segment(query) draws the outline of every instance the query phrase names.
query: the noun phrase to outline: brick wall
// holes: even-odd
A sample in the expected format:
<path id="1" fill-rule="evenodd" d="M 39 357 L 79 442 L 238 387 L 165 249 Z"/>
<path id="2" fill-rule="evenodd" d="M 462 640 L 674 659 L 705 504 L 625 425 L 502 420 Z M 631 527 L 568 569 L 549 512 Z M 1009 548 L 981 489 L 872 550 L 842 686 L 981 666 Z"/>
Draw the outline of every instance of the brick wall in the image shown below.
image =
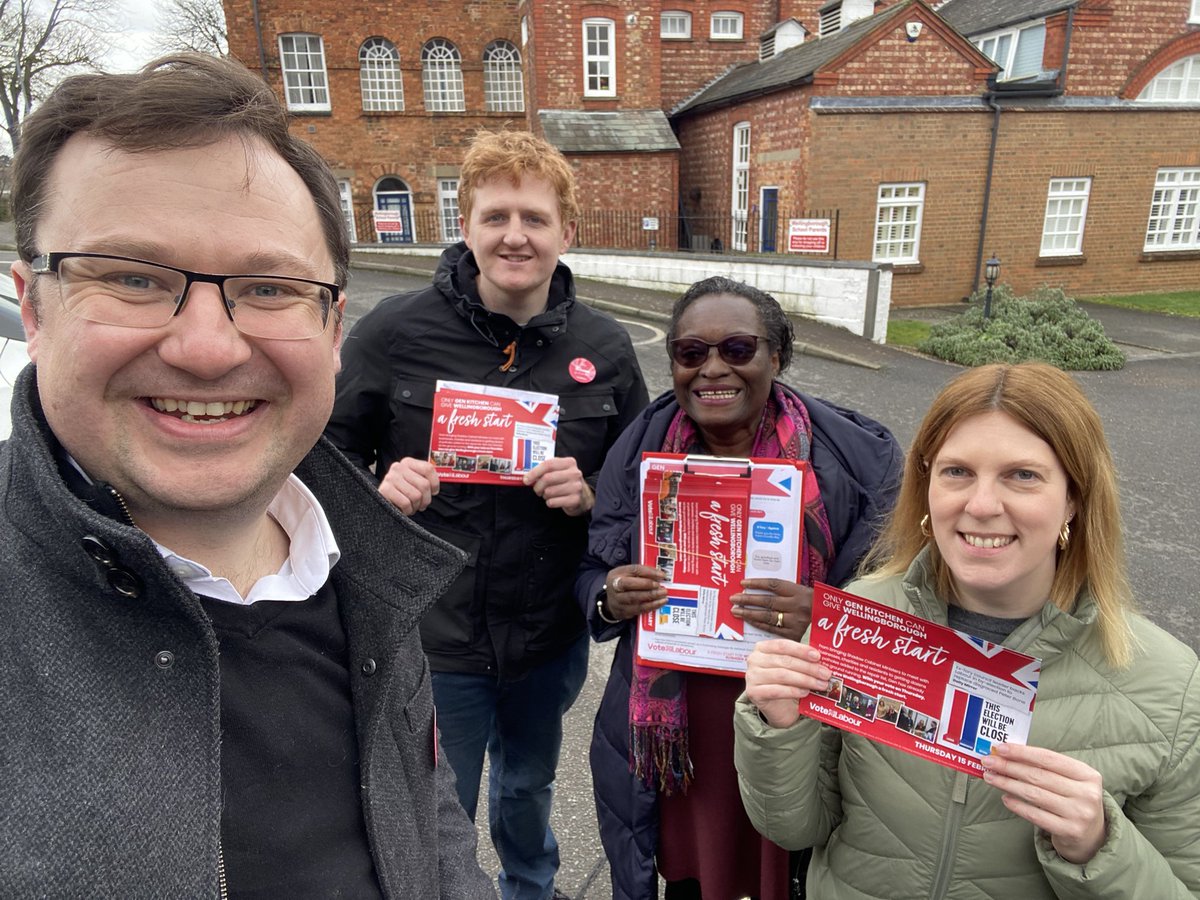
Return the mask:
<path id="1" fill-rule="evenodd" d="M 661 0 L 660 9 L 690 12 L 692 18 L 691 37 L 686 40 L 666 40 L 661 42 L 662 72 L 661 79 L 662 107 L 669 110 L 678 105 L 734 64 L 758 59 L 760 36 L 775 24 L 773 3 L 748 0 Z M 741 41 L 711 37 L 711 14 L 716 11 L 733 11 L 743 13 L 743 35 Z M 656 18 L 654 26 L 657 36 L 658 23 Z"/>
<path id="2" fill-rule="evenodd" d="M 1200 26 L 1188 24 L 1189 0 L 1112 0 L 1103 11 L 1082 10 L 1077 13 L 1071 39 L 1066 90 L 1068 95 L 1092 96 L 1118 96 L 1130 78 L 1146 59 L 1168 43 L 1189 32 L 1200 32 Z M 1066 18 L 1064 14 L 1050 18 L 1048 23 L 1045 65 L 1056 69 L 1061 63 L 1062 36 L 1065 32 Z"/>
<path id="3" fill-rule="evenodd" d="M 657 249 L 670 249 L 676 247 L 675 232 L 670 218 L 675 215 L 675 200 L 678 190 L 678 163 L 676 154 L 672 151 L 659 153 L 595 154 L 572 154 L 569 158 L 578 179 L 580 204 L 583 211 L 576 245 L 583 247 L 621 247 L 627 249 L 646 249 L 653 237 Z M 642 230 L 642 216 L 660 217 L 660 232 L 653 234 Z"/>
<path id="4" fill-rule="evenodd" d="M 374 187 L 382 177 L 401 178 L 412 191 L 414 217 L 431 221 L 437 209 L 437 178 L 455 175 L 468 142 L 478 129 L 528 128 L 527 113 L 484 113 L 482 53 L 489 43 L 501 38 L 521 47 L 516 0 L 428 0 L 419 4 L 354 3 L 335 5 L 307 0 L 261 0 L 259 5 L 269 83 L 282 94 L 278 34 L 307 31 L 322 36 L 329 84 L 331 110 L 327 113 L 295 114 L 292 132 L 312 142 L 340 176 L 350 181 L 361 241 L 375 239 L 368 225 Z M 385 37 L 397 46 L 405 104 L 404 112 L 363 113 L 357 56 L 362 42 L 373 36 Z M 422 85 L 421 50 L 426 41 L 437 36 L 452 41 L 461 53 L 466 113 L 426 113 Z M 225 0 L 231 54 L 257 71 L 259 58 L 250 4 L 241 0 Z M 435 240 L 437 235 L 418 232 L 418 240 Z"/>
<path id="5" fill-rule="evenodd" d="M 659 77 L 660 73 L 658 3 L 653 0 L 625 0 L 619 3 L 590 2 L 577 0 L 539 0 L 524 5 L 530 17 L 531 33 L 538 43 L 535 62 L 537 93 L 532 102 L 538 107 L 550 109 L 602 110 L 658 108 L 660 104 Z M 589 18 L 607 19 L 613 21 L 616 96 L 611 98 L 585 98 L 583 21 Z"/>
<path id="6" fill-rule="evenodd" d="M 808 120 L 803 109 L 805 98 L 797 92 L 780 92 L 731 108 L 726 108 L 685 119 L 680 122 L 679 136 L 682 149 L 680 161 L 680 192 L 682 205 L 691 219 L 694 232 L 708 237 L 703 250 L 717 237 L 726 248 L 730 245 L 730 226 L 732 211 L 732 175 L 733 129 L 739 123 L 750 122 L 750 217 L 757 222 L 762 187 L 778 187 L 778 206 L 781 220 L 799 215 L 806 205 L 804 187 L 806 176 L 805 152 Z M 749 250 L 756 250 L 759 243 L 752 224 L 748 238 Z"/>
<path id="7" fill-rule="evenodd" d="M 905 33 L 905 21 L 898 21 L 890 31 L 864 46 L 833 73 L 817 92 L 822 94 L 888 96 L 968 95 L 981 93 L 984 85 L 976 73 L 975 59 L 966 56 L 955 46 L 949 44 L 932 30 L 924 31 L 916 42 L 908 42 Z"/>
<path id="8" fill-rule="evenodd" d="M 1192 289 L 1200 282 L 1200 253 L 1143 255 L 1142 250 L 1156 171 L 1161 166 L 1200 165 L 1200 149 L 1189 139 L 1200 131 L 1200 112 L 1153 110 L 1142 112 L 1057 112 L 1017 110 L 1002 113 L 984 254 L 1002 259 L 1002 280 L 1023 293 L 1045 283 L 1063 287 L 1073 296 Z M 808 196 L 810 205 L 836 205 L 840 210 L 839 257 L 870 260 L 878 184 L 888 182 L 924 182 L 926 189 L 918 266 L 897 268 L 891 298 L 897 306 L 952 302 L 969 294 L 975 279 L 975 264 L 992 116 L 984 111 L 977 113 L 822 114 L 813 117 Z M 1083 255 L 1066 264 L 1038 257 L 1050 178 L 1085 177 L 1093 178 L 1083 240 Z M 952 148 L 954 165 L 947 165 L 945 148 Z"/>

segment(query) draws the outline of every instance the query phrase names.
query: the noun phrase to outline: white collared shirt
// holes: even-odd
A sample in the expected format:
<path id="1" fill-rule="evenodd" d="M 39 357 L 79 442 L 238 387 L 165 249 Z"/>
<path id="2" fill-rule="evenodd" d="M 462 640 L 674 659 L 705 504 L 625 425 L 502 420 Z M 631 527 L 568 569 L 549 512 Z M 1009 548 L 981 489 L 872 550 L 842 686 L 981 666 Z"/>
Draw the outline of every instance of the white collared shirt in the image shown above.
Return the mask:
<path id="1" fill-rule="evenodd" d="M 326 582 L 330 572 L 340 557 L 340 551 L 320 503 L 294 473 L 286 481 L 266 511 L 286 532 L 290 541 L 289 556 L 277 573 L 260 577 L 244 598 L 227 578 L 216 576 L 204 566 L 180 555 L 156 542 L 156 546 L 170 570 L 194 593 L 217 600 L 240 605 L 250 605 L 260 600 L 303 601 L 314 595 Z"/>

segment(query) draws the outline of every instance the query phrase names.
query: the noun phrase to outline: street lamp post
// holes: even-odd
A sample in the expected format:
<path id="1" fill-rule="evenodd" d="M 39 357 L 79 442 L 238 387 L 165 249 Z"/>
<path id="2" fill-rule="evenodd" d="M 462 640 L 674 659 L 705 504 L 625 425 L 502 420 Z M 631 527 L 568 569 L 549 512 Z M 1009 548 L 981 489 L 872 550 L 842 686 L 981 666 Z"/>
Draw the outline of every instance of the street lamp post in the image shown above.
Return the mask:
<path id="1" fill-rule="evenodd" d="M 985 297 L 984 316 L 985 322 L 990 318 L 993 287 L 999 276 L 1001 264 L 999 259 L 993 256 L 985 262 L 985 278 L 987 285 L 987 291 Z"/>

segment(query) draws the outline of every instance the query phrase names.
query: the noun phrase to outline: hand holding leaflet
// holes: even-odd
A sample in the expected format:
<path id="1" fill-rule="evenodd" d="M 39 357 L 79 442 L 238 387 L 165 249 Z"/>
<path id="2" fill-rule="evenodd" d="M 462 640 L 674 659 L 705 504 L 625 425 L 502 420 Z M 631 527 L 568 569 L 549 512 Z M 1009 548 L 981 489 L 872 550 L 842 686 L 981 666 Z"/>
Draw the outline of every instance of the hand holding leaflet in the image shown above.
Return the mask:
<path id="1" fill-rule="evenodd" d="M 742 581 L 743 592 L 731 597 L 733 615 L 775 636 L 797 641 L 802 640 L 811 620 L 813 591 L 811 587 L 777 578 L 749 578 Z"/>
<path id="2" fill-rule="evenodd" d="M 746 696 L 773 728 L 788 728 L 800 718 L 799 701 L 813 691 L 828 690 L 831 671 L 820 663 L 820 652 L 808 645 L 788 640 L 767 640 L 757 644 L 748 659 L 746 674 Z"/>
<path id="3" fill-rule="evenodd" d="M 800 712 L 840 728 L 976 776 L 984 774 L 981 761 L 997 743 L 1024 744 L 1027 739 L 1040 673 L 1041 660 L 819 583 L 815 585 L 810 641 L 831 673 L 828 688 L 800 698 Z"/>

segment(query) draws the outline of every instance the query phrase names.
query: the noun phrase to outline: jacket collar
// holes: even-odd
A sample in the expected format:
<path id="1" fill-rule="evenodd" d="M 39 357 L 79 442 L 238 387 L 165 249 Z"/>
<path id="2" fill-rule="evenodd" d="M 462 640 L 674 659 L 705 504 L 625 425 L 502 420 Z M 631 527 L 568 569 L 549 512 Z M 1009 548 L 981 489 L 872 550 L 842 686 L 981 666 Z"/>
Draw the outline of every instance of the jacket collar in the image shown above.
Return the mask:
<path id="1" fill-rule="evenodd" d="M 1095 624 L 1098 612 L 1094 601 L 1086 587 L 1077 598 L 1074 609 L 1067 613 L 1049 601 L 1036 613 L 1015 629 L 1004 643 L 1008 647 L 1040 658 L 1044 663 L 1056 658 L 1077 642 Z M 903 588 L 918 615 L 943 626 L 947 624 L 946 602 L 935 595 L 929 547 L 927 545 L 914 559 L 902 579 Z"/>
<path id="2" fill-rule="evenodd" d="M 457 575 L 463 564 L 464 554 L 413 524 L 379 496 L 377 486 L 322 437 L 295 471 L 320 502 L 343 553 L 331 576 L 336 580 L 353 578 L 353 593 L 372 599 L 398 612 L 401 628 L 415 627 L 421 616 Z M 149 535 L 110 513 L 112 509 L 71 491 L 56 458 L 59 445 L 45 419 L 37 392 L 36 368 L 30 364 L 19 375 L 14 390 L 12 436 L 0 448 L 0 496 L 5 516 L 40 546 L 48 565 L 79 565 L 84 536 L 94 536 L 118 551 L 125 565 L 148 577 L 144 580 L 183 585 L 169 572 Z M 402 544 L 405 552 L 396 554 L 396 547 Z"/>
<path id="3" fill-rule="evenodd" d="M 434 286 L 489 344 L 500 349 L 528 333 L 548 344 L 566 333 L 569 314 L 576 302 L 573 276 L 569 268 L 560 261 L 552 275 L 547 309 L 533 318 L 524 326 L 520 326 L 507 316 L 487 309 L 480 298 L 476 280 L 480 271 L 473 254 L 463 241 L 449 247 L 443 252 L 433 279 Z"/>

